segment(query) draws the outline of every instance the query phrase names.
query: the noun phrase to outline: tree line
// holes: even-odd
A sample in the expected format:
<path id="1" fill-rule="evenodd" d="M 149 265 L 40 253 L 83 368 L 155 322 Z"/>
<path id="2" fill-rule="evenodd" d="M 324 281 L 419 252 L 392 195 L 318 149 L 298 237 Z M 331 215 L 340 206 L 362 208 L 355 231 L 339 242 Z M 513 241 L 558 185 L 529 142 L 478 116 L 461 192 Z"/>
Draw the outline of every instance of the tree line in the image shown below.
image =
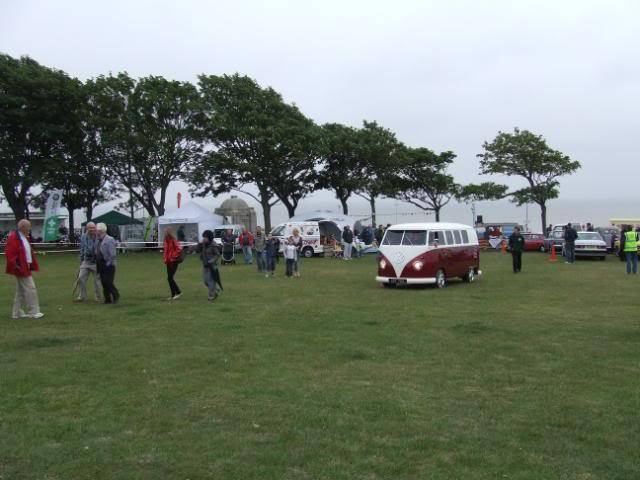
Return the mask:
<path id="1" fill-rule="evenodd" d="M 279 93 L 243 75 L 199 75 L 196 84 L 151 76 L 135 79 L 125 73 L 104 75 L 82 82 L 60 70 L 44 67 L 31 58 L 0 55 L 0 184 L 2 195 L 17 219 L 29 216 L 29 208 L 43 205 L 43 194 L 52 189 L 61 189 L 72 232 L 74 211 L 83 210 L 90 219 L 97 204 L 123 197 L 123 208 L 143 208 L 151 216 L 164 215 L 167 189 L 172 181 L 185 181 L 195 196 L 216 195 L 234 190 L 252 196 L 263 208 L 265 229 L 271 229 L 271 208 L 281 202 L 291 218 L 304 197 L 319 189 L 332 190 L 347 215 L 349 199 L 356 194 L 370 204 L 372 223 L 376 224 L 376 200 L 382 197 L 397 198 L 433 214 L 438 222 L 443 208 L 453 199 L 463 201 L 508 198 L 519 204 L 536 203 L 541 207 L 542 226 L 546 225 L 546 202 L 559 194 L 559 178 L 580 168 L 580 163 L 549 147 L 543 137 L 517 128 L 510 132 L 499 132 L 493 141 L 484 143 L 480 159 L 480 173 L 522 177 L 526 183 L 522 188 L 511 191 L 506 186 L 491 181 L 462 186 L 448 171 L 457 156 L 451 150 L 438 153 L 426 147 L 410 147 L 399 140 L 393 132 L 374 121 L 365 121 L 359 128 L 335 123 L 319 125 L 304 115 L 296 105 L 285 102 Z"/>

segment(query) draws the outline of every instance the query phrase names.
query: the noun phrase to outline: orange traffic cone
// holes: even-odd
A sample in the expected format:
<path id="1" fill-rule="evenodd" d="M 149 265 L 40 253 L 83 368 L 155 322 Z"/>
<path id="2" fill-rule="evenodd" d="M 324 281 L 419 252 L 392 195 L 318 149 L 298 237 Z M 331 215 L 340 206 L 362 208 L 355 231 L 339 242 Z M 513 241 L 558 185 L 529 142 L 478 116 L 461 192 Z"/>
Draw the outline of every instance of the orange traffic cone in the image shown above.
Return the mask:
<path id="1" fill-rule="evenodd" d="M 505 240 L 503 240 L 501 244 L 501 251 L 502 253 L 506 253 L 507 251 L 507 245 Z"/>
<path id="2" fill-rule="evenodd" d="M 551 262 L 557 262 L 557 257 L 556 250 L 554 245 L 552 245 L 551 248 L 551 254 L 549 260 Z"/>

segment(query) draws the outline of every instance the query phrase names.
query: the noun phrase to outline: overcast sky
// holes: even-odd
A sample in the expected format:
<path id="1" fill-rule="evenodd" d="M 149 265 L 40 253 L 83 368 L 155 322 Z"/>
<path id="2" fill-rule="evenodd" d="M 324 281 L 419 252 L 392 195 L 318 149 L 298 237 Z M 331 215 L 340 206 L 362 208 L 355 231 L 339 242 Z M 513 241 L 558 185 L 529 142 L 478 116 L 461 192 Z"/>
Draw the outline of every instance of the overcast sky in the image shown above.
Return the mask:
<path id="1" fill-rule="evenodd" d="M 0 4 L 0 50 L 13 56 L 28 55 L 48 66 L 56 67 L 82 79 L 125 70 L 134 76 L 159 75 L 182 80 L 194 80 L 199 73 L 217 74 L 239 72 L 276 89 L 318 123 L 337 122 L 358 126 L 363 119 L 379 121 L 409 145 L 456 152 L 458 158 L 452 172 L 460 182 L 479 181 L 477 155 L 483 141 L 492 139 L 499 130 L 511 130 L 515 125 L 544 135 L 551 145 L 583 163 L 582 171 L 562 181 L 561 198 L 571 201 L 637 197 L 640 169 L 640 2 L 636 1 L 375 1 L 186 1 L 51 1 L 3 0 Z M 318 194 L 313 200 L 338 205 L 329 194 Z"/>

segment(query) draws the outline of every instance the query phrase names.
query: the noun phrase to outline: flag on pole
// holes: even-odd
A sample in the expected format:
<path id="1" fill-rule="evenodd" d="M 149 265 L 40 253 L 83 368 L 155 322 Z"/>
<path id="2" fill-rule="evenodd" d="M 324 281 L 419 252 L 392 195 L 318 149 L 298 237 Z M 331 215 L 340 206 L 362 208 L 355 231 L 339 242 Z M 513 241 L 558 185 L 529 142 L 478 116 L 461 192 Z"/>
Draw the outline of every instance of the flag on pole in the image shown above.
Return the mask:
<path id="1" fill-rule="evenodd" d="M 53 190 L 48 195 L 46 204 L 44 226 L 44 242 L 55 241 L 59 239 L 59 230 L 60 222 L 59 213 L 62 196 L 62 192 L 59 190 Z"/>

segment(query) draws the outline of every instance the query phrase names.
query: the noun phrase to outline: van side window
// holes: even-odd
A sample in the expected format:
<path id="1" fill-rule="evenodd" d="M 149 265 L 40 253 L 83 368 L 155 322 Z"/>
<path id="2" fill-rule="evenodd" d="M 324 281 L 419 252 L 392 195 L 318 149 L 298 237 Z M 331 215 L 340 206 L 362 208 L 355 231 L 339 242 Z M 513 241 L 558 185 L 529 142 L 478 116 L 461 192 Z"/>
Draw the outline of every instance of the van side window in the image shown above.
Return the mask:
<path id="1" fill-rule="evenodd" d="M 382 242 L 383 245 L 400 245 L 403 237 L 404 231 L 397 231 L 387 230 L 385 234 L 384 238 Z"/>
<path id="2" fill-rule="evenodd" d="M 462 230 L 461 232 L 462 238 L 462 243 L 469 243 L 469 238 L 468 234 L 466 230 Z"/>
<path id="3" fill-rule="evenodd" d="M 402 245 L 409 246 L 424 246 L 426 243 L 426 231 L 412 230 L 407 230 L 404 234 L 403 240 L 402 241 Z"/>
<path id="4" fill-rule="evenodd" d="M 454 243 L 453 239 L 453 235 L 451 231 L 447 231 L 445 232 L 446 234 L 447 244 L 449 245 L 453 245 Z"/>
<path id="5" fill-rule="evenodd" d="M 459 230 L 455 230 L 453 231 L 454 239 L 456 244 L 462 244 L 460 232 Z"/>
<path id="6" fill-rule="evenodd" d="M 440 245 L 445 244 L 444 239 L 444 235 L 442 231 L 429 231 L 428 240 L 428 244 L 431 246 L 438 244 Z"/>

